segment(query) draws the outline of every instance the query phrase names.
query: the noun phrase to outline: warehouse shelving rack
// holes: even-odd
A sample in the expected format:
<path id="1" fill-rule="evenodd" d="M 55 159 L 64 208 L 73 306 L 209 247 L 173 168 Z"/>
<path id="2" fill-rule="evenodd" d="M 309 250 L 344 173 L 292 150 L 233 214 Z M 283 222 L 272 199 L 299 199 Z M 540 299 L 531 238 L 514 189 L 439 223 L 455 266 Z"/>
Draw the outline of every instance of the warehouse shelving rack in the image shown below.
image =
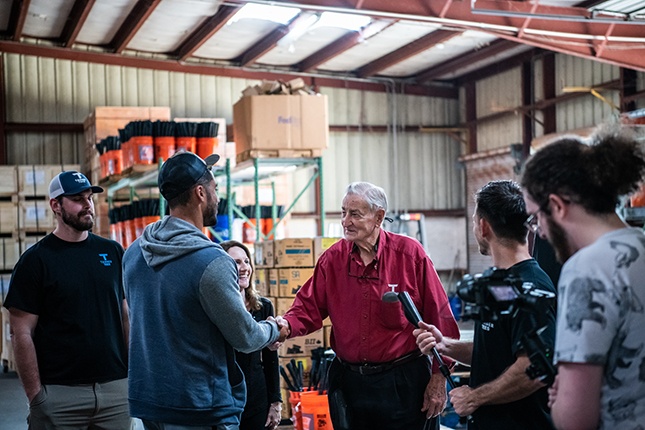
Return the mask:
<path id="1" fill-rule="evenodd" d="M 237 164 L 234 168 L 230 168 L 230 160 L 227 159 L 224 168 L 214 170 L 215 177 L 220 178 L 220 183 L 226 187 L 226 196 L 228 200 L 228 218 L 230 227 L 236 214 L 246 222 L 253 223 L 241 210 L 235 202 L 234 186 L 253 185 L 255 194 L 255 220 L 256 238 L 260 241 L 272 236 L 280 222 L 289 214 L 302 195 L 318 181 L 318 201 L 317 208 L 319 220 L 318 232 L 321 236 L 325 221 L 323 197 L 322 157 L 304 158 L 253 158 Z M 260 224 L 261 212 L 259 193 L 260 182 L 267 180 L 279 175 L 289 174 L 309 167 L 314 167 L 312 174 L 288 207 L 281 213 L 282 217 L 278 220 L 277 205 L 275 199 L 275 183 L 271 181 L 272 193 L 272 215 L 273 227 L 271 231 L 266 234 L 262 233 Z"/>
<path id="2" fill-rule="evenodd" d="M 252 158 L 239 163 L 235 167 L 231 167 L 231 162 L 227 158 L 224 166 L 213 168 L 213 172 L 220 185 L 226 188 L 226 197 L 228 201 L 228 219 L 230 228 L 236 215 L 245 221 L 255 225 L 257 240 L 264 240 L 272 235 L 280 222 L 293 208 L 305 192 L 315 184 L 317 179 L 318 193 L 317 214 L 319 218 L 318 234 L 323 236 L 323 227 L 325 223 L 325 215 L 323 199 L 322 157 L 300 158 L 270 158 Z M 313 173 L 286 210 L 282 212 L 282 217 L 278 220 L 277 205 L 275 199 L 275 183 L 271 182 L 272 190 L 272 212 L 273 228 L 267 235 L 263 234 L 260 226 L 261 212 L 259 194 L 260 183 L 279 175 L 289 174 L 313 166 Z M 119 190 L 129 189 L 130 203 L 137 197 L 137 189 L 156 187 L 157 181 L 158 169 L 162 162 L 160 159 L 160 163 L 135 171 L 113 182 L 101 183 L 106 189 L 108 204 L 112 207 L 114 197 Z M 255 193 L 255 222 L 248 218 L 235 203 L 234 187 L 253 184 Z M 162 217 L 165 212 L 165 201 L 160 195 L 160 213 Z M 209 229 L 218 239 L 222 239 L 213 228 Z"/>

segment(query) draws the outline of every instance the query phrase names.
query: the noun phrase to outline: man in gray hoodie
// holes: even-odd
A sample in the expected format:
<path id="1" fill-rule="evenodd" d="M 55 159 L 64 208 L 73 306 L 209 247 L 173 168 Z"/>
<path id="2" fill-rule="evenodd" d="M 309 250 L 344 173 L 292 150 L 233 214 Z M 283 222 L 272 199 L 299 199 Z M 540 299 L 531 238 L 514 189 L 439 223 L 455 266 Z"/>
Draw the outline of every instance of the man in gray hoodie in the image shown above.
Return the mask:
<path id="1" fill-rule="evenodd" d="M 208 239 L 202 232 L 203 227 L 215 225 L 218 203 L 217 186 L 210 168 L 220 158 L 216 154 L 204 160 L 189 152 L 181 152 L 168 159 L 161 168 L 158 179 L 160 192 L 168 202 L 170 215 L 146 227 L 142 236 L 129 247 L 123 258 L 124 288 L 130 311 L 129 382 L 129 403 L 131 415 L 142 420 L 146 429 L 200 429 L 237 430 L 247 394 L 243 375 L 235 361 L 234 351 L 251 352 L 286 338 L 287 328 L 270 321 L 255 322 L 244 306 L 237 282 L 237 269 L 235 263 L 221 247 Z"/>

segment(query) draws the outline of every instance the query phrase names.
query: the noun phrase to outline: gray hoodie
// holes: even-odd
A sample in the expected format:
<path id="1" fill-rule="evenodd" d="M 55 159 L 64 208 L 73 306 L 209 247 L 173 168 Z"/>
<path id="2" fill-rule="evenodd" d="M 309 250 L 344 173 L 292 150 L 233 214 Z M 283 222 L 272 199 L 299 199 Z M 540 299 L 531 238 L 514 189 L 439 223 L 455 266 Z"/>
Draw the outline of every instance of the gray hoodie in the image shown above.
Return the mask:
<path id="1" fill-rule="evenodd" d="M 146 227 L 142 236 L 128 248 L 123 258 L 125 291 L 130 311 L 129 397 L 131 414 L 136 417 L 181 425 L 204 425 L 231 424 L 237 422 L 244 406 L 245 392 L 243 377 L 234 360 L 234 349 L 247 353 L 261 349 L 277 340 L 280 333 L 275 323 L 254 321 L 244 305 L 237 281 L 237 268 L 234 262 L 220 246 L 212 242 L 194 225 L 175 217 L 169 216 Z"/>

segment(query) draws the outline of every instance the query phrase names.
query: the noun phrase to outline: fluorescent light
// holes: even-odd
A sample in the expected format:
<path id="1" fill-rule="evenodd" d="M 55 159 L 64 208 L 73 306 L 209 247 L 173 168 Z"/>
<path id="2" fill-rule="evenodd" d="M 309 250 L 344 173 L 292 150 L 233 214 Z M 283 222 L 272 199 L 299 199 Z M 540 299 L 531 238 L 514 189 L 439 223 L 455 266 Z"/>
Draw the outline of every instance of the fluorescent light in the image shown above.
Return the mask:
<path id="1" fill-rule="evenodd" d="M 259 19 L 272 21 L 284 25 L 288 23 L 302 11 L 298 8 L 282 6 L 276 6 L 265 4 L 251 3 L 247 3 L 229 20 L 228 24 L 231 24 L 240 20 L 241 19 Z"/>
<path id="2" fill-rule="evenodd" d="M 371 22 L 371 17 L 361 15 L 332 12 L 323 12 L 314 27 L 330 27 L 343 28 L 352 31 L 357 31 L 366 26 Z"/>

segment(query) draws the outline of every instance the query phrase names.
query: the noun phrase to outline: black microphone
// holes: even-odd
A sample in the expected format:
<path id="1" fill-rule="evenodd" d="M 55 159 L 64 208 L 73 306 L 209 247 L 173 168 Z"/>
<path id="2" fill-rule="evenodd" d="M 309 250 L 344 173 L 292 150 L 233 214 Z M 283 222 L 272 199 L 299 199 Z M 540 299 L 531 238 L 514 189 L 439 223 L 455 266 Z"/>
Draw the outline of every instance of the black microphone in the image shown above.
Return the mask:
<path id="1" fill-rule="evenodd" d="M 407 320 L 417 328 L 419 328 L 419 323 L 422 319 L 408 292 L 404 291 L 398 294 L 398 299 L 401 303 Z M 455 384 L 450 375 L 450 371 L 438 352 L 434 346 L 431 351 L 435 359 L 439 365 L 439 368 L 441 372 L 446 379 L 451 388 L 455 388 Z"/>

